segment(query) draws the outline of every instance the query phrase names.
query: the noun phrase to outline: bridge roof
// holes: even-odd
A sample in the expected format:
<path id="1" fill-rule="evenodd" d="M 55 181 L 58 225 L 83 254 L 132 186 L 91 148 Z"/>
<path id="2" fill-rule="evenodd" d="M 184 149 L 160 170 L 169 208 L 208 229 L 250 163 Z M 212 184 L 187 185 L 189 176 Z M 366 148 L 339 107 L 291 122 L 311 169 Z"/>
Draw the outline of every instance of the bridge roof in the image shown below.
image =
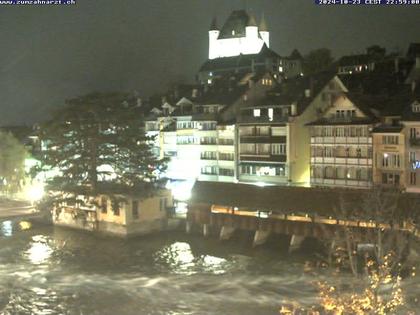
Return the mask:
<path id="1" fill-rule="evenodd" d="M 342 210 L 344 207 L 349 216 L 362 217 L 357 214 L 367 213 L 362 209 L 366 209 L 367 202 L 370 198 L 371 190 L 361 189 L 319 188 L 313 188 L 282 186 L 270 186 L 260 187 L 256 185 L 213 182 L 209 182 L 199 181 L 194 185 L 191 198 L 188 204 L 208 204 L 233 207 L 252 210 L 271 211 L 279 213 L 291 213 L 339 217 L 343 214 Z M 399 210 L 419 210 L 417 199 L 420 199 L 413 194 L 399 194 L 393 197 L 398 206 Z M 392 197 L 392 193 L 386 193 L 382 196 Z M 391 198 L 388 198 L 390 203 L 392 202 Z"/>

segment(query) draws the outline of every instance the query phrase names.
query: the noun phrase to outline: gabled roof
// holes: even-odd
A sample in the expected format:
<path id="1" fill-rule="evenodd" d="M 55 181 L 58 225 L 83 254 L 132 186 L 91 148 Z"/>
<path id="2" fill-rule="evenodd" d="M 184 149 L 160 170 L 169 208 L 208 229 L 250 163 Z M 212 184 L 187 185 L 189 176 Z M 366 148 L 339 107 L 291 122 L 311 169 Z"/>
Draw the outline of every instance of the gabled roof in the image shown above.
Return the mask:
<path id="1" fill-rule="evenodd" d="M 234 38 L 241 37 L 245 37 L 246 33 L 245 31 L 250 19 L 250 17 L 245 10 L 237 10 L 232 12 L 223 26 L 221 30 L 218 39 Z"/>
<path id="2" fill-rule="evenodd" d="M 289 59 L 296 60 L 302 60 L 303 58 L 299 51 L 296 49 L 294 49 L 289 57 Z"/>
<path id="3" fill-rule="evenodd" d="M 335 77 L 335 72 L 321 72 L 313 75 L 294 78 L 285 80 L 280 83 L 278 87 L 269 92 L 265 98 L 261 100 L 260 105 L 289 105 L 293 103 L 297 104 L 297 114 L 299 115 L 303 112 L 326 85 L 331 80 Z M 305 95 L 305 90 L 310 90 L 310 96 Z"/>

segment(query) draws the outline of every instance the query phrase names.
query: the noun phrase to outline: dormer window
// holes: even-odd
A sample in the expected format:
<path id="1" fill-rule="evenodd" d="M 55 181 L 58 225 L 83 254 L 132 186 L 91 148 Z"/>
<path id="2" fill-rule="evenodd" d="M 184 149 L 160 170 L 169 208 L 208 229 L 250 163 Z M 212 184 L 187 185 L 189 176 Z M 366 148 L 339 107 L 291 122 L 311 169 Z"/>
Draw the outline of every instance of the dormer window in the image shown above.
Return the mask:
<path id="1" fill-rule="evenodd" d="M 420 111 L 420 103 L 416 102 L 415 101 L 412 105 L 412 112 L 419 113 Z"/>
<path id="2" fill-rule="evenodd" d="M 235 33 L 235 30 L 232 30 L 232 34 L 234 37 Z"/>
<path id="3" fill-rule="evenodd" d="M 260 117 L 261 115 L 261 110 L 259 109 L 254 109 L 253 112 L 254 117 Z"/>

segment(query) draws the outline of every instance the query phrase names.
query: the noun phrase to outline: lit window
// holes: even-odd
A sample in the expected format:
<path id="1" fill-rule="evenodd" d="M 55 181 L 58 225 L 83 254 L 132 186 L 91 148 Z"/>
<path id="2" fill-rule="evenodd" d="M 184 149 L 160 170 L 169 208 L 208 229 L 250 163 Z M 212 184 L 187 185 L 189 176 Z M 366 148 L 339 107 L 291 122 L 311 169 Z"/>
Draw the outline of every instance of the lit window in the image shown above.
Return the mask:
<path id="1" fill-rule="evenodd" d="M 254 117 L 260 117 L 261 113 L 261 110 L 259 109 L 254 109 L 253 112 Z"/>
<path id="2" fill-rule="evenodd" d="M 273 121 L 273 108 L 269 108 L 268 111 L 268 113 L 269 121 Z"/>
<path id="3" fill-rule="evenodd" d="M 279 66 L 279 72 L 283 72 L 283 66 Z"/>
<path id="4" fill-rule="evenodd" d="M 212 84 L 212 79 L 208 79 L 208 84 Z"/>

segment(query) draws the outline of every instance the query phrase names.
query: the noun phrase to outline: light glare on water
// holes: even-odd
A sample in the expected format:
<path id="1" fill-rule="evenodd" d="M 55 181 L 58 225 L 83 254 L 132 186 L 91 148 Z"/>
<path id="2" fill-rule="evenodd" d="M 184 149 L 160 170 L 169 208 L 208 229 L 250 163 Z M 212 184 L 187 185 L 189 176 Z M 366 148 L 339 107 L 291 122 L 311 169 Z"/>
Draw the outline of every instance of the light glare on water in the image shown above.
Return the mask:
<path id="1" fill-rule="evenodd" d="M 278 248 L 253 248 L 249 242 L 232 242 L 222 243 L 214 238 L 204 238 L 198 235 L 187 236 L 181 233 L 155 235 L 125 240 L 59 228 L 31 226 L 23 228 L 18 224 L 11 229 L 2 227 L 0 234 L 0 315 L 53 314 L 77 315 L 84 314 L 88 315 L 175 314 L 277 314 L 283 301 L 297 301 L 306 305 L 317 304 L 317 294 L 313 284 L 318 278 L 304 271 L 307 257 L 297 256 L 290 257 Z M 413 281 L 409 290 L 419 290 L 419 285 Z"/>

